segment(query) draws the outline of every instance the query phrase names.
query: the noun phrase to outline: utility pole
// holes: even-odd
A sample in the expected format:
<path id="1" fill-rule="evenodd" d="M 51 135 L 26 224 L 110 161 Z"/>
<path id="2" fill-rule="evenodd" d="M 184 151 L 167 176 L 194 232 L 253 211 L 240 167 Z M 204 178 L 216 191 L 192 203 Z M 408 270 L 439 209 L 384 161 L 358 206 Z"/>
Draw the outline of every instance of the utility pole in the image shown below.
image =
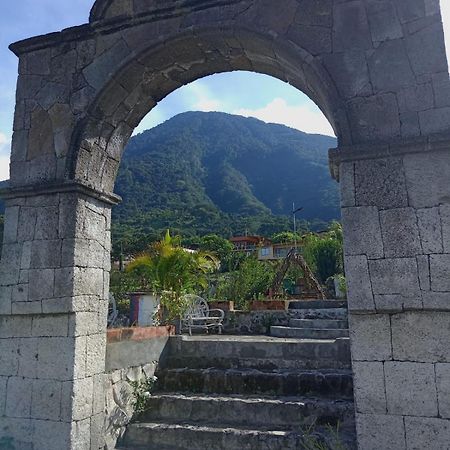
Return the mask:
<path id="1" fill-rule="evenodd" d="M 297 234 L 296 236 L 297 231 L 296 224 L 296 213 L 304 209 L 302 208 L 304 207 L 295 208 L 295 202 L 293 202 L 292 207 L 293 221 L 294 239 L 294 245 L 295 253 L 297 253 Z"/>

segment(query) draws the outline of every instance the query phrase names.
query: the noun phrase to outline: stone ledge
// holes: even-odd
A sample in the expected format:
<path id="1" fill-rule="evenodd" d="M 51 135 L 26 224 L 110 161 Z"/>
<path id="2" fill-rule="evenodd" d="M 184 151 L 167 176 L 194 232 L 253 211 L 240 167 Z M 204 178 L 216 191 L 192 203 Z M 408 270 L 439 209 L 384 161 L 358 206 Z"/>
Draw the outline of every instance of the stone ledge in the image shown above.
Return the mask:
<path id="1" fill-rule="evenodd" d="M 55 182 L 29 185 L 14 187 L 8 187 L 0 190 L 0 197 L 6 200 L 18 198 L 31 197 L 53 194 L 68 193 L 76 193 L 83 194 L 96 199 L 110 205 L 116 205 L 122 201 L 121 197 L 113 193 L 99 191 L 91 186 L 82 183 L 78 181 L 68 181 L 64 182 Z"/>
<path id="2" fill-rule="evenodd" d="M 171 325 L 167 326 L 149 327 L 120 328 L 107 330 L 107 343 L 113 343 L 127 341 L 142 341 L 156 338 L 172 336 L 175 335 L 175 327 Z"/>
<path id="3" fill-rule="evenodd" d="M 417 153 L 427 153 L 450 150 L 450 134 L 438 134 L 425 137 L 420 137 L 408 140 L 397 140 L 389 143 L 358 144 L 346 146 L 341 146 L 329 150 L 329 167 L 332 178 L 339 181 L 339 167 L 341 163 L 374 159 L 378 159 Z"/>
<path id="4" fill-rule="evenodd" d="M 71 42 L 79 40 L 86 40 L 100 34 L 109 34 L 135 26 L 155 21 L 179 17 L 189 11 L 193 12 L 224 5 L 232 3 L 238 3 L 242 0 L 205 0 L 199 5 L 192 1 L 187 4 L 181 4 L 177 1 L 171 6 L 158 7 L 149 9 L 146 13 L 134 16 L 120 16 L 105 20 L 91 16 L 90 23 L 78 26 L 67 28 L 59 32 L 55 32 L 26 39 L 10 44 L 9 48 L 15 55 L 19 57 L 24 54 L 43 49 L 56 46 L 66 42 Z"/>

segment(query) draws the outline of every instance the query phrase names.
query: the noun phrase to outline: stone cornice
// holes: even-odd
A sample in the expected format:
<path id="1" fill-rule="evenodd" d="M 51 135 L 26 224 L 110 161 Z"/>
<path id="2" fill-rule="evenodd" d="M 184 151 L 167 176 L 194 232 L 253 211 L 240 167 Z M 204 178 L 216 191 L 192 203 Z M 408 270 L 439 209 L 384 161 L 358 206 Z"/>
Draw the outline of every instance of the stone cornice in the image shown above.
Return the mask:
<path id="1" fill-rule="evenodd" d="M 181 16 L 189 12 L 194 12 L 218 6 L 227 5 L 234 3 L 239 3 L 244 0 L 186 0 L 184 1 L 174 1 L 171 6 L 157 7 L 151 9 L 147 12 L 138 15 L 130 16 L 120 16 L 105 20 L 96 21 L 78 26 L 65 29 L 61 31 L 34 37 L 19 41 L 11 44 L 9 48 L 16 56 L 46 48 L 56 46 L 66 42 L 71 42 L 77 40 L 85 40 L 93 37 L 99 34 L 108 34 L 138 25 Z"/>
<path id="2" fill-rule="evenodd" d="M 354 162 L 364 160 L 387 158 L 409 154 L 420 153 L 428 153 L 440 151 L 446 151 L 450 152 L 450 134 L 439 134 L 426 137 L 393 141 L 391 143 L 369 144 L 358 144 L 350 146 L 341 146 L 329 150 L 329 164 L 331 176 L 339 182 L 339 167 L 342 162 Z"/>
<path id="3" fill-rule="evenodd" d="M 0 197 L 6 200 L 11 199 L 31 197 L 56 194 L 61 193 L 75 193 L 85 195 L 93 198 L 109 205 L 116 205 L 122 201 L 121 197 L 113 193 L 103 192 L 78 181 L 70 181 L 66 182 L 55 182 L 38 184 L 15 187 L 7 187 L 0 190 Z"/>

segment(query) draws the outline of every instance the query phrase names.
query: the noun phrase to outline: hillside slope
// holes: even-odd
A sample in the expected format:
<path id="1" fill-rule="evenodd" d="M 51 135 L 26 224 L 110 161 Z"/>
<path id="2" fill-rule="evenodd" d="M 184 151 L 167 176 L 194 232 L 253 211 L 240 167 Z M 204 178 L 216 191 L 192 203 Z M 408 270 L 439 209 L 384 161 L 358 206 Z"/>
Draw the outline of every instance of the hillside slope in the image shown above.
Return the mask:
<path id="1" fill-rule="evenodd" d="M 268 216 L 290 214 L 293 200 L 304 208 L 301 214 L 301 219 L 328 221 L 339 217 L 338 185 L 329 176 L 327 150 L 337 144 L 334 138 L 318 135 L 311 135 L 280 125 L 270 124 L 254 119 L 220 113 L 189 112 L 181 114 L 154 128 L 132 138 L 126 148 L 116 183 L 116 192 L 123 197 L 123 203 L 114 209 L 115 222 L 134 222 L 138 218 L 145 223 L 153 217 L 155 228 L 170 226 L 170 221 L 182 217 L 190 222 L 198 222 L 202 228 L 210 228 L 214 231 L 231 217 Z"/>

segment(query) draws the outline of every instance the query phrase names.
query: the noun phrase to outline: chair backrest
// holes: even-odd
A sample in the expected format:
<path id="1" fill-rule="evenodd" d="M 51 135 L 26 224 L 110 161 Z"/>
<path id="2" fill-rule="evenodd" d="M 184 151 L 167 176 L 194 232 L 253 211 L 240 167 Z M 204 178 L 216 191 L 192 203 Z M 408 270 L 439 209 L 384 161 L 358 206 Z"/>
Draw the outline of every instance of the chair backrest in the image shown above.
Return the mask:
<path id="1" fill-rule="evenodd" d="M 189 306 L 186 312 L 186 317 L 190 316 L 193 317 L 209 317 L 209 306 L 207 301 L 201 297 L 193 294 L 186 294 L 183 298 L 189 302 Z"/>

